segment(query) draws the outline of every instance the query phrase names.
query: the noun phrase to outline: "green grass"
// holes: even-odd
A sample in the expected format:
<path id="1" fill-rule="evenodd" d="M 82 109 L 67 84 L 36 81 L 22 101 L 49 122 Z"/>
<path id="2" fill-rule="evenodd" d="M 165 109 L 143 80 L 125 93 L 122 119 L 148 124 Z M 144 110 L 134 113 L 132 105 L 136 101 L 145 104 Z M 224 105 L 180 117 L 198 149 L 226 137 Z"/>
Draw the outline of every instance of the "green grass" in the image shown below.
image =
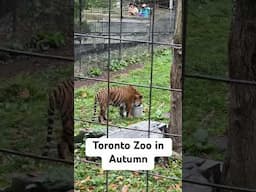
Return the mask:
<path id="1" fill-rule="evenodd" d="M 99 83 L 89 87 L 85 87 L 75 90 L 75 118 L 91 120 L 93 116 L 94 102 L 94 97 L 97 91 L 98 91 L 102 88 L 107 87 L 107 83 Z M 163 50 L 165 51 L 157 52 L 154 61 L 153 86 L 159 86 L 169 88 L 169 78 L 171 58 L 170 51 L 168 50 Z M 165 90 L 160 90 L 154 89 L 152 92 L 152 99 L 151 118 L 155 120 L 160 120 L 168 123 L 168 118 L 165 117 L 164 114 L 170 112 L 170 92 Z M 150 80 L 150 64 L 149 57 L 146 57 L 145 62 L 145 68 L 141 69 L 134 70 L 128 73 L 115 78 L 114 80 L 118 82 L 137 84 L 149 86 Z M 114 107 L 110 107 L 110 118 L 112 122 L 117 125 L 126 125 L 142 120 L 148 120 L 149 102 L 149 88 L 144 88 L 138 87 L 137 89 L 143 96 L 143 103 L 145 112 L 146 112 L 142 118 L 126 119 L 121 119 L 119 116 L 118 109 Z M 97 125 L 91 125 L 95 128 L 102 127 Z M 76 127 L 82 126 L 78 121 Z M 112 87 L 117 85 L 111 84 Z M 100 110 L 98 108 L 97 112 Z"/>
<path id="2" fill-rule="evenodd" d="M 0 114 L 1 118 L 0 125 L 0 137 L 1 135 L 0 144 L 1 148 L 6 148 L 23 152 L 27 152 L 40 155 L 42 154 L 42 150 L 46 142 L 47 126 L 48 92 L 51 88 L 55 86 L 57 81 L 65 78 L 73 69 L 63 67 L 62 69 L 49 69 L 29 75 L 27 74 L 21 74 L 9 79 L 1 79 L 0 88 Z M 0 170 L 1 174 L 0 179 L 0 186 L 8 184 L 10 181 L 8 178 L 10 173 L 16 172 L 35 171 L 43 170 L 47 168 L 51 167 L 48 163 L 33 161 L 27 158 L 22 158 L 14 156 L 0 156 Z M 56 121 L 56 130 L 59 130 L 58 123 Z M 54 163 L 52 167 L 56 167 Z M 56 166 L 61 167 L 63 166 Z"/>
<path id="3" fill-rule="evenodd" d="M 186 62 L 185 73 L 190 74 L 199 74 L 216 76 L 221 77 L 228 77 L 227 54 L 228 42 L 231 14 L 231 0 L 224 1 L 218 0 L 213 1 L 209 0 L 205 0 L 203 4 L 198 1 L 188 1 L 188 11 L 186 45 Z M 191 79 L 186 78 L 184 85 L 183 116 L 183 148 L 185 152 L 195 155 L 202 155 L 206 153 L 215 158 L 223 158 L 218 155 L 218 151 L 213 150 L 212 146 L 207 143 L 202 144 L 203 147 L 198 147 L 199 138 L 195 135 L 192 135 L 199 129 L 204 130 L 208 137 L 223 135 L 228 124 L 227 115 L 227 95 L 228 89 L 226 84 L 211 81 Z"/>
<path id="4" fill-rule="evenodd" d="M 148 52 L 148 46 L 142 45 L 136 45 L 138 46 L 129 47 L 125 47 L 125 45 L 122 49 L 122 56 L 120 59 L 120 53 L 118 49 L 111 50 L 110 72 L 111 71 L 118 71 L 124 69 L 128 66 L 130 66 L 136 64 L 140 64 L 144 62 L 144 57 L 148 57 L 149 53 Z M 99 52 L 94 54 L 84 55 L 81 58 L 81 66 L 79 61 L 74 62 L 75 75 L 92 77 L 101 75 L 101 71 L 102 72 L 107 70 L 108 60 L 108 54 L 105 50 L 104 52 Z"/>
<path id="5" fill-rule="evenodd" d="M 75 165 L 75 175 L 76 187 L 83 191 L 90 192 L 88 191 L 100 192 L 105 189 L 105 174 L 98 165 L 79 163 L 76 160 Z M 131 192 L 144 191 L 146 186 L 146 178 L 144 174 L 140 174 L 128 171 L 109 171 L 109 191 L 121 191 L 122 187 L 127 186 Z M 108 85 L 105 83 L 97 83 L 97 84 L 75 90 L 75 118 L 91 120 L 93 115 L 94 97 L 97 91 L 102 88 Z M 169 49 L 157 49 L 154 55 L 153 78 L 153 85 L 169 88 L 170 80 L 169 78 L 171 65 L 171 53 Z M 168 123 L 169 119 L 164 114 L 170 111 L 170 92 L 165 90 L 160 90 L 154 89 L 152 93 L 151 114 L 151 119 L 162 122 Z M 144 60 L 144 67 L 142 68 L 131 71 L 127 74 L 122 74 L 115 78 L 114 81 L 145 85 L 149 85 L 150 73 L 151 66 L 150 63 L 150 58 L 148 55 Z M 136 87 L 144 97 L 143 105 L 144 105 L 145 114 L 142 118 L 121 119 L 117 109 L 113 107 L 110 108 L 110 117 L 112 124 L 125 126 L 139 121 L 148 119 L 149 103 L 149 89 L 146 88 Z M 162 192 L 167 191 L 173 192 L 180 191 L 181 183 L 177 181 L 172 180 L 155 176 L 149 176 L 149 187 L 151 191 L 158 191 Z M 160 174 L 166 176 L 173 177 L 177 179 L 181 179 L 181 161 L 176 160 L 169 158 L 170 168 L 165 168 L 160 165 L 156 165 L 156 168 L 149 173 Z M 75 132 L 78 133 L 81 128 L 86 128 L 88 132 L 91 131 L 102 130 L 106 129 L 106 126 L 85 123 L 77 121 L 75 123 Z M 80 145 L 81 148 L 76 148 L 76 155 L 84 157 L 84 145 Z"/>
<path id="6" fill-rule="evenodd" d="M 169 164 L 170 162 L 170 168 L 164 168 L 158 165 L 157 164 L 153 171 L 149 171 L 150 174 L 160 175 L 167 176 L 173 178 L 173 180 L 168 178 L 164 178 L 157 176 L 149 175 L 149 187 L 150 191 L 161 192 L 181 192 L 181 181 L 175 181 L 181 179 L 181 161 L 170 159 Z M 97 166 L 93 166 L 90 164 L 75 164 L 75 185 L 76 189 L 80 189 L 81 192 L 100 192 L 104 191 L 105 187 L 106 175 L 102 169 Z M 113 192 L 120 191 L 125 186 L 127 186 L 130 192 L 145 191 L 146 185 L 146 176 L 145 174 L 129 171 L 109 171 L 108 178 L 109 183 L 108 186 L 108 191 Z"/>

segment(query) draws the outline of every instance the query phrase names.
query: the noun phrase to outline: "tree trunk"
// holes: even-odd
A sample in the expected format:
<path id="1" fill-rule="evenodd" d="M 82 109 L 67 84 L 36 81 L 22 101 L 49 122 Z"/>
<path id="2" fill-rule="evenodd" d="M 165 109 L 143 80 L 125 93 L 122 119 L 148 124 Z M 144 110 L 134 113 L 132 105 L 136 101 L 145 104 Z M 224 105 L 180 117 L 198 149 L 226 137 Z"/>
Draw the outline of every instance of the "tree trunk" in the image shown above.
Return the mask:
<path id="1" fill-rule="evenodd" d="M 256 188 L 256 153 L 255 149 L 256 143 L 256 86 L 252 86 L 235 84 L 230 84 L 230 91 L 229 116 L 229 126 L 227 132 L 229 141 L 228 142 L 228 148 L 223 170 L 223 183 L 225 184 L 242 187 Z M 256 4 L 256 0 L 236 0 L 235 2 L 229 45 L 229 75 L 231 79 L 238 79 L 243 80 L 256 81 Z"/>
<path id="2" fill-rule="evenodd" d="M 182 93 L 180 92 L 173 91 L 171 94 L 171 114 L 169 126 L 169 133 L 182 135 Z M 182 51 L 179 49 L 173 49 L 173 63 L 171 69 L 170 77 L 171 81 L 171 88 L 177 89 L 181 89 L 182 87 Z M 176 15 L 176 23 L 175 28 L 174 41 L 172 41 L 176 44 L 182 44 L 182 1 L 180 0 L 178 2 L 177 0 Z M 181 153 L 182 147 L 182 138 L 180 137 L 173 137 L 173 148 L 175 152 Z"/>

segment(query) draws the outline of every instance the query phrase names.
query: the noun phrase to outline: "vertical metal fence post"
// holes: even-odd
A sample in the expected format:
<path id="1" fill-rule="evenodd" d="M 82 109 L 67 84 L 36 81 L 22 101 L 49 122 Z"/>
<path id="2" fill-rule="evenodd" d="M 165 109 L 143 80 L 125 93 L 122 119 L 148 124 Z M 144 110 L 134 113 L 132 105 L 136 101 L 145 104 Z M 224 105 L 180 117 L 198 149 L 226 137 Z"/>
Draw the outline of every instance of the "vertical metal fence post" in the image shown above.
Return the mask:
<path id="1" fill-rule="evenodd" d="M 151 64 L 150 69 L 150 75 L 149 98 L 149 105 L 148 122 L 148 138 L 150 138 L 150 132 L 151 118 L 151 114 L 152 94 L 153 78 L 153 74 L 154 56 L 154 33 L 155 17 L 156 1 L 154 0 L 153 3 L 151 22 L 150 21 L 151 25 L 151 56 L 150 60 Z M 146 191 L 148 192 L 149 190 L 149 171 L 147 171 L 146 174 Z"/>
<path id="2" fill-rule="evenodd" d="M 111 0 L 109 0 L 108 3 L 108 56 L 107 73 L 107 85 L 108 93 L 107 110 L 107 139 L 109 136 L 109 103 L 110 97 L 109 99 L 110 93 L 110 58 L 111 54 L 110 56 L 111 39 L 111 6 L 112 8 Z M 106 192 L 108 192 L 108 182 L 109 184 L 108 177 L 108 171 L 106 171 Z"/>
<path id="3" fill-rule="evenodd" d="M 152 14 L 154 13 L 150 14 L 149 18 L 148 33 L 148 42 L 152 41 L 151 40 L 151 37 L 152 33 L 151 35 L 152 29 L 152 19 L 153 15 Z M 151 46 L 149 42 L 148 45 L 148 53 L 150 53 Z"/>
<path id="4" fill-rule="evenodd" d="M 122 10 L 123 6 L 123 0 L 120 0 L 120 29 L 119 34 L 120 32 L 119 36 L 120 40 L 119 45 L 119 61 L 121 61 L 122 57 L 122 39 L 121 41 L 122 37 L 122 31 L 123 17 L 123 8 Z"/>
<path id="5" fill-rule="evenodd" d="M 82 32 L 82 0 L 79 0 L 79 30 L 81 34 Z M 79 72 L 81 72 L 82 64 L 82 58 L 81 54 L 82 44 L 82 37 L 80 37 L 79 40 Z"/>

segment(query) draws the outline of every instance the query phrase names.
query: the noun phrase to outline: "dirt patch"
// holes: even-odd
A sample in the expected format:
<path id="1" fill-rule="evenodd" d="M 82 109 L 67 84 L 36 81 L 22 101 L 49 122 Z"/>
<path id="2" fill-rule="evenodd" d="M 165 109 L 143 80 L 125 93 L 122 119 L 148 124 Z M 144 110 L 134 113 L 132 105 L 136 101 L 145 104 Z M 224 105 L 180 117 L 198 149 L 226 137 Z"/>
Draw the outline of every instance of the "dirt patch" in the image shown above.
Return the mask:
<path id="1" fill-rule="evenodd" d="M 127 67 L 125 69 L 114 72 L 110 72 L 110 80 L 112 80 L 117 77 L 121 75 L 128 74 L 130 71 L 138 69 L 142 69 L 144 66 L 144 64 L 140 63 L 136 64 L 134 64 Z M 79 80 L 75 81 L 75 88 L 79 88 L 85 86 L 90 86 L 100 82 L 102 81 L 93 80 L 89 80 L 85 79 L 87 80 Z M 102 75 L 98 76 L 97 79 L 100 79 L 107 80 L 108 75 L 107 71 L 104 71 Z"/>

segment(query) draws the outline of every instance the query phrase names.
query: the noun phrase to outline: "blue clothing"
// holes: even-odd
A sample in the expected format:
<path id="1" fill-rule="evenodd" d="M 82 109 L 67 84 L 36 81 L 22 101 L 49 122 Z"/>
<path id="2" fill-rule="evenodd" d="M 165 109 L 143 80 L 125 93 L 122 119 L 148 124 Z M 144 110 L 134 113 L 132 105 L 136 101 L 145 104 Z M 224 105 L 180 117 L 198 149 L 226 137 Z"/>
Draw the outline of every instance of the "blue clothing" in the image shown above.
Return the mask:
<path id="1" fill-rule="evenodd" d="M 140 9 L 139 15 L 145 17 L 149 17 L 150 13 L 150 8 L 149 7 L 145 7 L 145 8 Z"/>

